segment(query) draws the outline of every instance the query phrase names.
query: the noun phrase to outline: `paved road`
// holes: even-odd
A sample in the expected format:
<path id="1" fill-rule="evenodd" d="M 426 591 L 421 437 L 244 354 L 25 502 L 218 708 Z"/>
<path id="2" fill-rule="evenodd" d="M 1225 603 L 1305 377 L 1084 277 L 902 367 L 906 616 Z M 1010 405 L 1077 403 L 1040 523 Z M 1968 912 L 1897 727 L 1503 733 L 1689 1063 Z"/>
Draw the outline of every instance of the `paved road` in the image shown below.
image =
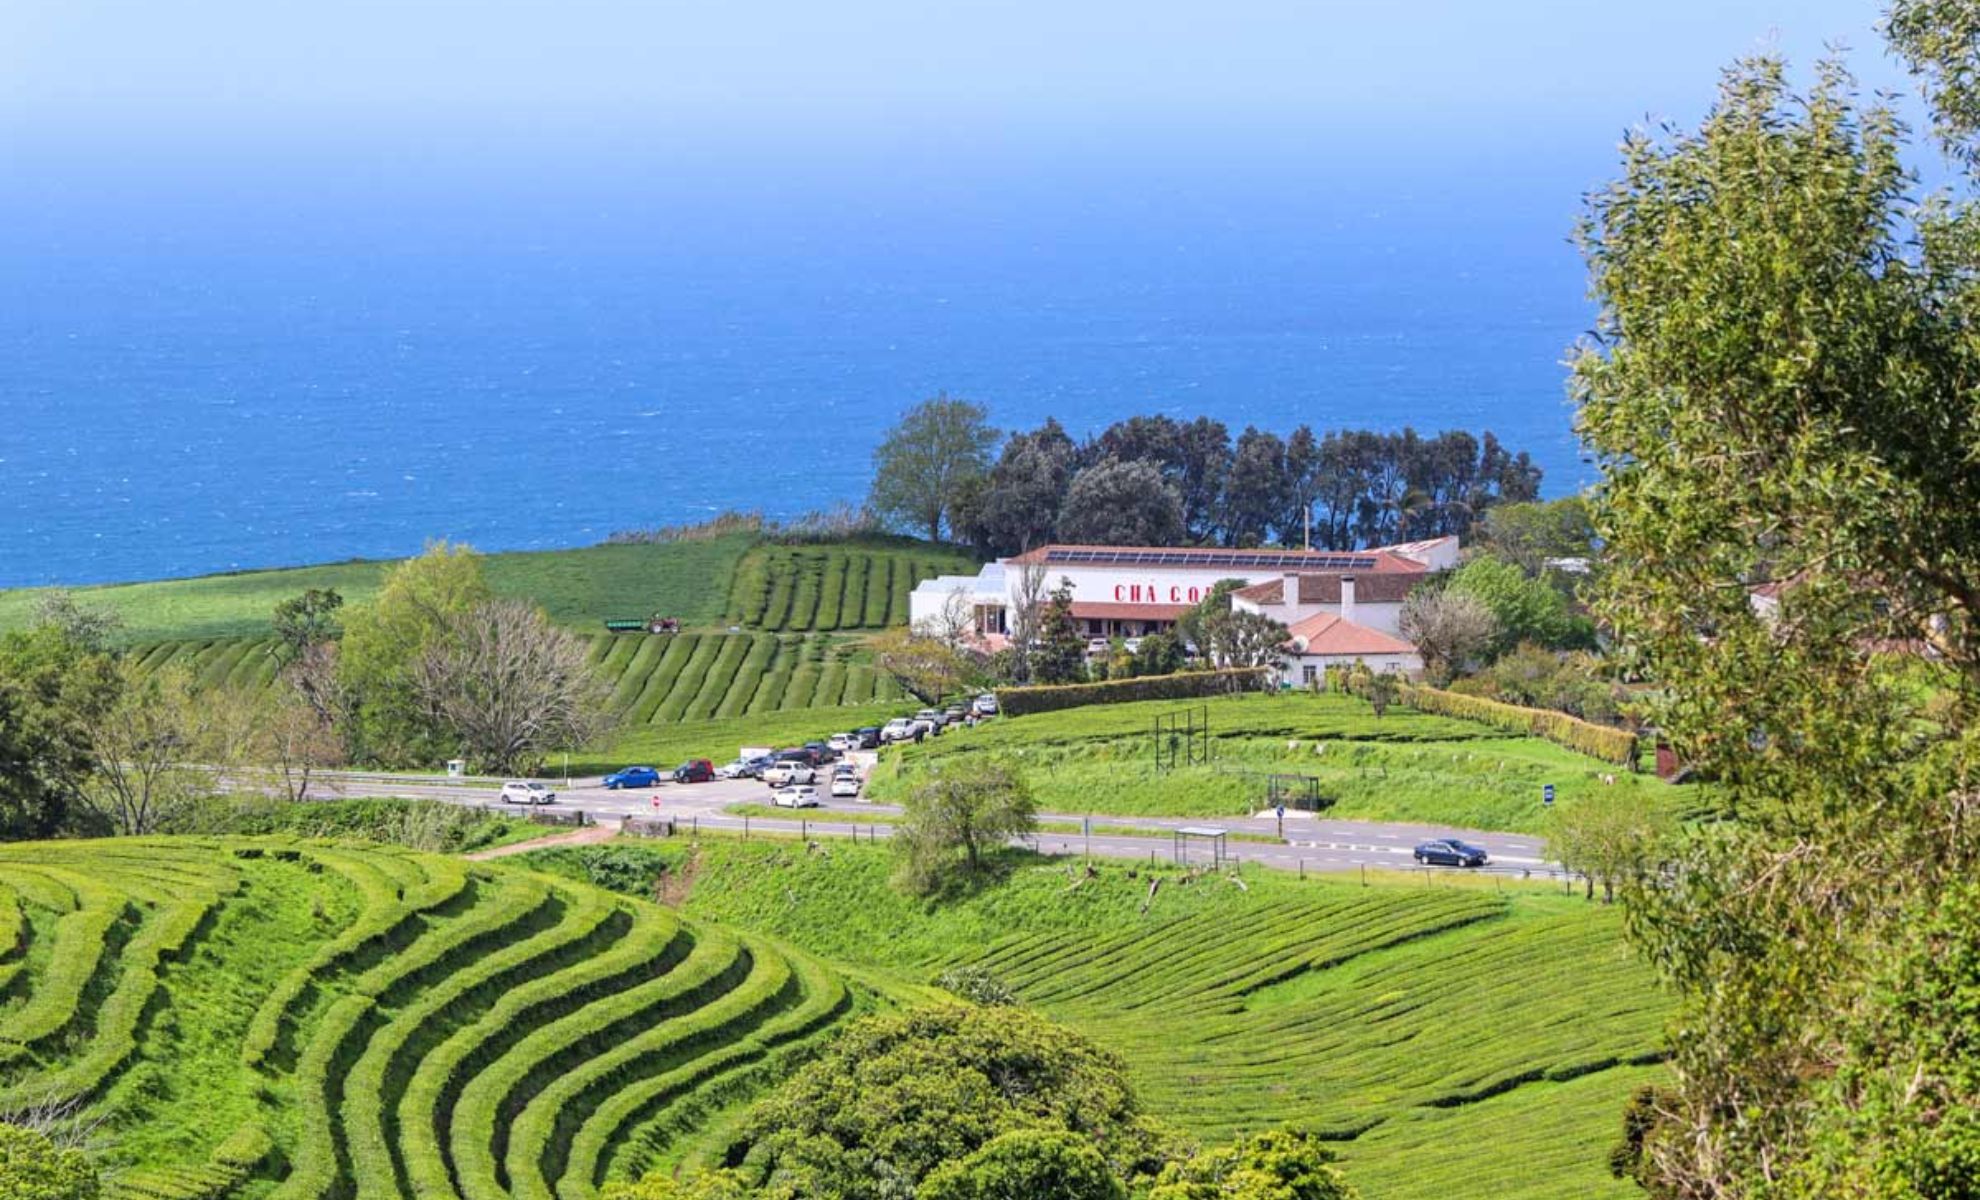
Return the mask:
<path id="1" fill-rule="evenodd" d="M 1485 848 L 1492 859 L 1487 872 L 1515 876 L 1561 877 L 1561 867 L 1547 861 L 1539 837 L 1399 823 L 1340 820 L 1289 812 L 1283 823 L 1283 842 L 1229 840 L 1228 851 L 1241 861 L 1290 870 L 1347 872 L 1368 869 L 1418 870 L 1411 849 L 1429 837 L 1458 836 Z M 732 780 L 690 785 L 666 783 L 651 789 L 608 791 L 593 777 L 573 779 L 568 787 L 557 778 L 545 778 L 558 793 L 558 808 L 581 810 L 598 823 L 609 824 L 626 817 L 666 817 L 688 827 L 732 831 L 751 829 L 844 837 L 887 837 L 891 828 L 879 819 L 899 813 L 894 806 L 824 796 L 821 784 L 821 806 L 781 819 L 739 816 L 725 811 L 734 804 L 769 804 L 771 790 L 756 780 Z M 1040 851 L 1162 861 L 1173 858 L 1173 836 L 1167 831 L 1184 826 L 1210 826 L 1261 837 L 1279 837 L 1281 825 L 1272 815 L 1234 818 L 1161 818 L 1069 813 L 1040 813 L 1043 823 L 1078 825 L 1089 818 L 1094 826 L 1148 830 L 1148 835 L 1096 834 L 1089 839 L 1076 832 L 1043 832 L 1034 841 Z M 352 774 L 325 777 L 320 795 L 421 797 L 470 804 L 494 804 L 496 790 L 435 777 L 388 777 Z"/>

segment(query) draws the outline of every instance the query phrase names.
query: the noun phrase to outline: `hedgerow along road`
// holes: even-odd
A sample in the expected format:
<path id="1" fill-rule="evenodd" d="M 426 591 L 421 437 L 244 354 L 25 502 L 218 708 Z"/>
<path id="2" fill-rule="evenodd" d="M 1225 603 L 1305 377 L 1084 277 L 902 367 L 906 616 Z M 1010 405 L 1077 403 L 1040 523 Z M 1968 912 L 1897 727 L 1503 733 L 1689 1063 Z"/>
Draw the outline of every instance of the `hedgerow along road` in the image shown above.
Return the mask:
<path id="1" fill-rule="evenodd" d="M 1173 857 L 1174 829 L 1212 827 L 1247 836 L 1227 843 L 1228 854 L 1242 862 L 1291 871 L 1417 870 L 1412 848 L 1430 837 L 1457 837 L 1485 848 L 1492 861 L 1481 872 L 1513 877 L 1562 877 L 1563 868 L 1546 858 L 1544 840 L 1534 836 L 1401 823 L 1328 819 L 1288 810 L 1283 819 L 1284 843 L 1252 839 L 1278 837 L 1282 821 L 1275 815 L 1223 818 L 1164 818 L 1041 812 L 1040 821 L 1050 828 L 1033 839 L 1037 849 L 1047 853 L 1090 854 L 1108 858 L 1168 861 Z M 667 781 L 648 789 L 606 790 L 599 777 L 573 778 L 567 787 L 554 777 L 547 780 L 558 795 L 554 810 L 579 811 L 600 824 L 626 819 L 671 819 L 679 826 L 723 832 L 805 833 L 828 837 L 886 837 L 898 807 L 826 796 L 821 782 L 819 806 L 776 818 L 730 813 L 732 805 L 769 805 L 772 790 L 758 780 L 740 779 L 685 785 Z M 325 794 L 347 797 L 409 797 L 478 806 L 499 805 L 495 789 L 440 776 L 392 776 L 333 773 L 320 777 Z M 1206 860 L 1209 850 L 1199 842 L 1189 847 L 1193 861 Z M 1095 832 L 1089 837 L 1074 829 L 1089 821 Z M 866 775 L 873 756 L 857 756 Z M 1125 827 L 1150 832 L 1131 835 L 1117 832 Z"/>

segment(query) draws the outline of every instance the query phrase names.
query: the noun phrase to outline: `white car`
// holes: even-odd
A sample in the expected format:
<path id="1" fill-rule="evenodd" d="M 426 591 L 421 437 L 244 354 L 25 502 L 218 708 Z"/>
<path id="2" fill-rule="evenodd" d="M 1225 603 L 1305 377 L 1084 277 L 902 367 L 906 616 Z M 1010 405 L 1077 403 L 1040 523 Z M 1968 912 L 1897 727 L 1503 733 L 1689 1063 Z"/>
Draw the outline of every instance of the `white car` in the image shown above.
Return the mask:
<path id="1" fill-rule="evenodd" d="M 827 747 L 841 755 L 859 749 L 859 740 L 857 736 L 851 733 L 836 733 L 827 740 Z"/>
<path id="2" fill-rule="evenodd" d="M 725 780 L 745 777 L 747 770 L 747 764 L 740 759 L 720 766 L 715 769 L 716 778 Z"/>
<path id="3" fill-rule="evenodd" d="M 830 787 L 830 794 L 834 797 L 848 797 L 855 798 L 860 794 L 861 784 L 859 778 L 855 775 L 848 774 L 836 776 L 833 780 Z"/>
<path id="4" fill-rule="evenodd" d="M 999 711 L 998 703 L 995 695 L 991 693 L 986 693 L 977 697 L 972 705 L 977 716 L 995 716 Z"/>
<path id="5" fill-rule="evenodd" d="M 774 788 L 782 788 L 800 784 L 808 785 L 815 782 L 816 772 L 814 768 L 804 762 L 796 760 L 785 760 L 774 764 L 764 771 L 762 778 L 765 783 Z"/>
<path id="6" fill-rule="evenodd" d="M 540 805 L 553 803 L 556 799 L 556 794 L 541 783 L 533 781 L 509 781 L 503 785 L 500 795 L 502 801 L 506 803 Z"/>
<path id="7" fill-rule="evenodd" d="M 913 740 L 916 724 L 910 718 L 896 718 L 889 721 L 882 728 L 880 736 L 883 743 L 890 743 Z"/>
<path id="8" fill-rule="evenodd" d="M 780 788 L 774 794 L 773 801 L 776 806 L 796 809 L 820 806 L 817 788 L 809 785 L 793 785 Z"/>

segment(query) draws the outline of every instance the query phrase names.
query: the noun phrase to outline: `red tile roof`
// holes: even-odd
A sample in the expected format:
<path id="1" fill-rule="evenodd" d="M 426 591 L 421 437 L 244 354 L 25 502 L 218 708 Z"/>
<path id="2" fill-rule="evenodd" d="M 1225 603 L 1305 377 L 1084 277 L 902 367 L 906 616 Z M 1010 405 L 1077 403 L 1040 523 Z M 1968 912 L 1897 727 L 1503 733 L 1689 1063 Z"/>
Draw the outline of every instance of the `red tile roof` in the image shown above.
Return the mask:
<path id="1" fill-rule="evenodd" d="M 1416 652 L 1414 645 L 1387 633 L 1347 621 L 1335 614 L 1317 614 L 1291 625 L 1289 633 L 1295 653 L 1318 656 L 1337 656 L 1411 654 Z"/>

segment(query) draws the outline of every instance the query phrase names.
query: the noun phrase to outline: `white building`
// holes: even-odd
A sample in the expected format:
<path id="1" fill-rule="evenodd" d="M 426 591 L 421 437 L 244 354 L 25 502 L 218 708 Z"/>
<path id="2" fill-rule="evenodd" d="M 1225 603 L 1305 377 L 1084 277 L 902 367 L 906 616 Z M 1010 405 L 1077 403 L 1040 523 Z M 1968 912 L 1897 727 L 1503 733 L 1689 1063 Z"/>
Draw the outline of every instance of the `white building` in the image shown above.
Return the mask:
<path id="1" fill-rule="evenodd" d="M 1316 613 L 1291 626 L 1281 679 L 1294 687 L 1307 687 L 1323 681 L 1329 667 L 1352 667 L 1359 662 L 1375 672 L 1416 676 L 1423 670 L 1422 658 L 1414 645 L 1392 634 L 1359 624 L 1332 613 Z"/>
<path id="2" fill-rule="evenodd" d="M 979 634 L 992 642 L 1009 633 L 1009 616 L 1027 585 L 1047 594 L 1063 584 L 1071 589 L 1074 616 L 1089 638 L 1136 637 L 1164 630 L 1202 599 L 1219 581 L 1235 578 L 1248 585 L 1233 603 L 1266 612 L 1290 625 L 1308 617 L 1330 613 L 1393 635 L 1403 596 L 1431 571 L 1446 569 L 1457 560 L 1457 538 L 1450 538 L 1350 552 L 1051 545 L 984 567 L 976 576 L 945 576 L 922 582 L 910 596 L 910 621 L 919 627 L 941 619 L 948 605 L 968 603 Z"/>

